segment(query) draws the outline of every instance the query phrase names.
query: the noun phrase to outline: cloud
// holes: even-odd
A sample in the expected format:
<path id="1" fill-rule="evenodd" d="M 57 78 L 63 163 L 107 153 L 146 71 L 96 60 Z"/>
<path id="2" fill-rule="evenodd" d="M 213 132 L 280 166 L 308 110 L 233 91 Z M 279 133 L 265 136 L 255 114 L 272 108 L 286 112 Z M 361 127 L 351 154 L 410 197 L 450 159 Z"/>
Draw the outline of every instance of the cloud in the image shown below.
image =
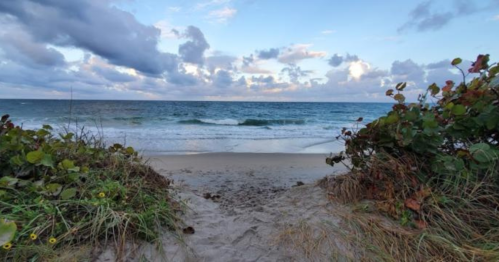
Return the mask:
<path id="1" fill-rule="evenodd" d="M 215 6 L 229 3 L 232 0 L 210 0 L 212 1 L 207 1 L 200 3 L 198 3 L 195 7 L 195 9 L 203 9 L 211 6 Z"/>
<path id="2" fill-rule="evenodd" d="M 157 47 L 160 30 L 152 26 L 147 26 L 138 22 L 132 14 L 111 6 L 108 1 L 60 1 L 46 0 L 42 1 L 28 0 L 20 0 L 16 1 L 0 1 L 0 14 L 13 16 L 26 32 L 37 42 L 64 47 L 75 47 L 89 51 L 106 59 L 116 65 L 131 67 L 148 74 L 157 75 L 167 71 L 174 71 L 177 67 L 177 59 L 175 55 L 158 51 Z"/>
<path id="3" fill-rule="evenodd" d="M 177 6 L 170 6 L 172 7 L 168 7 L 168 10 L 172 12 L 180 12 L 182 8 Z"/>
<path id="4" fill-rule="evenodd" d="M 312 49 L 311 45 L 300 44 L 281 48 L 259 49 L 247 56 L 235 56 L 220 52 L 208 52 L 210 46 L 201 29 L 193 26 L 182 29 L 173 27 L 165 20 L 157 22 L 154 26 L 147 26 L 138 22 L 133 15 L 110 5 L 110 1 L 90 1 L 18 0 L 6 4 L 0 1 L 0 89 L 0 97 L 12 97 L 12 91 L 19 96 L 45 98 L 67 98 L 71 86 L 77 98 L 130 99 L 180 99 L 197 100 L 212 99 L 321 101 L 325 100 L 388 101 L 383 92 L 399 81 L 410 82 L 407 91 L 416 96 L 432 81 L 443 84 L 448 78 L 458 82 L 461 77 L 449 64 L 449 59 L 427 64 L 419 64 L 412 60 L 394 61 L 390 70 L 379 69 L 355 55 L 345 54 L 335 54 L 327 60 L 332 67 L 327 73 L 317 77 L 317 73 L 298 63 L 307 59 L 325 59 L 327 52 Z M 157 46 L 160 39 L 176 38 L 185 41 L 179 45 L 178 54 L 166 53 L 158 50 Z M 75 49 L 84 54 L 84 58 L 70 59 L 64 57 L 70 49 Z M 416 17 L 426 16 L 424 5 Z M 456 13 L 465 12 L 465 7 L 456 7 Z M 433 11 L 427 7 L 430 16 Z"/>
<path id="5" fill-rule="evenodd" d="M 106 63 L 97 57 L 92 57 L 87 60 L 87 64 L 82 66 L 83 69 L 86 69 L 86 72 L 92 72 L 100 76 L 109 81 L 114 83 L 131 82 L 136 80 L 136 77 L 129 74 L 120 72 L 113 66 Z"/>
<path id="6" fill-rule="evenodd" d="M 220 9 L 211 11 L 208 16 L 209 19 L 218 23 L 224 23 L 236 15 L 237 11 L 236 9 L 227 7 L 225 7 Z"/>
<path id="7" fill-rule="evenodd" d="M 497 15 L 493 17 L 493 20 L 498 21 L 499 21 L 499 15 Z"/>
<path id="8" fill-rule="evenodd" d="M 34 41 L 31 36 L 16 26 L 10 26 L 6 23 L 7 28 L 0 29 L 0 40 L 1 46 L 6 56 L 5 58 L 14 61 L 19 62 L 31 67 L 58 67 L 66 65 L 65 56 L 55 49 Z M 1 18 L 0 22 L 4 22 Z"/>
<path id="9" fill-rule="evenodd" d="M 341 65 L 341 64 L 345 62 L 345 63 L 358 61 L 360 59 L 355 55 L 351 55 L 347 53 L 345 57 L 342 56 L 338 54 L 334 54 L 328 61 L 328 64 L 333 67 L 337 67 Z"/>
<path id="10" fill-rule="evenodd" d="M 312 46 L 309 44 L 298 44 L 287 48 L 279 55 L 278 60 L 279 62 L 287 64 L 296 64 L 296 63 L 306 59 L 316 58 L 320 58 L 324 57 L 328 54 L 327 53 L 323 51 L 311 51 L 307 49 Z"/>
<path id="11" fill-rule="evenodd" d="M 452 10 L 442 10 L 440 7 L 437 12 L 432 8 L 435 1 L 427 1 L 419 3 L 409 14 L 409 20 L 397 29 L 399 33 L 407 31 L 411 29 L 415 29 L 420 32 L 433 30 L 434 31 L 438 30 L 449 24 L 453 20 L 464 16 L 468 16 L 476 13 L 493 10 L 499 8 L 499 1 L 495 0 L 485 1 L 480 1 L 486 5 L 477 6 L 477 2 L 461 0 L 453 0 L 450 6 Z"/>
<path id="12" fill-rule="evenodd" d="M 229 72 L 225 70 L 219 70 L 214 76 L 212 82 L 213 82 L 213 86 L 221 88 L 230 88 L 230 87 L 232 84 L 233 80 L 230 72 Z"/>
<path id="13" fill-rule="evenodd" d="M 182 36 L 179 32 L 184 30 L 184 28 L 180 27 L 176 27 L 172 25 L 166 20 L 160 20 L 154 24 L 155 27 L 159 29 L 161 33 L 160 37 L 164 39 L 177 39 Z"/>
<path id="14" fill-rule="evenodd" d="M 204 52 L 211 47 L 206 40 L 203 34 L 199 28 L 190 25 L 182 36 L 191 40 L 179 46 L 179 54 L 184 62 L 202 65 L 204 62 Z"/>
<path id="15" fill-rule="evenodd" d="M 256 59 L 254 54 L 250 54 L 249 56 L 243 56 L 242 59 L 242 65 L 240 69 L 241 73 L 254 74 L 272 74 L 273 72 L 269 70 L 265 69 L 259 67 L 259 65 L 262 61 L 267 59 L 258 59 L 258 53 Z"/>
<path id="16" fill-rule="evenodd" d="M 257 57 L 260 59 L 271 59 L 276 58 L 279 56 L 280 50 L 277 48 L 271 48 L 267 50 L 263 50 L 257 51 Z"/>
<path id="17" fill-rule="evenodd" d="M 410 59 L 403 61 L 394 61 L 390 71 L 395 82 L 410 82 L 414 85 L 419 86 L 424 82 L 425 73 L 424 68 L 416 63 Z"/>
<path id="18" fill-rule="evenodd" d="M 248 56 L 247 57 L 243 56 L 243 66 L 250 66 L 255 60 L 254 55 L 252 54 Z"/>
<path id="19" fill-rule="evenodd" d="M 425 67 L 428 69 L 435 69 L 446 68 L 450 68 L 451 66 L 451 61 L 449 60 L 442 60 L 442 61 L 431 63 L 430 63 Z"/>
<path id="20" fill-rule="evenodd" d="M 237 61 L 237 57 L 221 54 L 216 54 L 208 57 L 205 59 L 205 63 L 207 67 L 210 72 L 214 72 L 217 69 L 232 70 L 236 67 L 234 67 L 233 63 Z"/>
<path id="21" fill-rule="evenodd" d="M 322 33 L 320 34 L 327 35 L 332 34 L 336 32 L 335 30 L 324 30 L 320 32 Z"/>
<path id="22" fill-rule="evenodd" d="M 290 81 L 297 84 L 302 77 L 306 77 L 312 73 L 314 72 L 310 70 L 303 70 L 298 66 L 291 65 L 293 66 L 286 67 L 281 70 L 281 74 L 286 74 Z"/>

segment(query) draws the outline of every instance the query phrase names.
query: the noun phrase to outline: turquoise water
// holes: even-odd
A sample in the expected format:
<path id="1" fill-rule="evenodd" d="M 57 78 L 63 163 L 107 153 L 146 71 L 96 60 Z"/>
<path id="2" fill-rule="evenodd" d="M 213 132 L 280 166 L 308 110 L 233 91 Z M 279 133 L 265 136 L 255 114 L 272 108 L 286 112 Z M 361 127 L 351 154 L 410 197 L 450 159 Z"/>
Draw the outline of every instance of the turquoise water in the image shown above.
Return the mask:
<path id="1" fill-rule="evenodd" d="M 373 103 L 318 103 L 242 102 L 200 102 L 168 101 L 92 101 L 76 100 L 71 102 L 67 100 L 0 100 L 0 114 L 9 114 L 16 124 L 29 128 L 38 128 L 43 124 L 49 124 L 60 130 L 71 123 L 71 129 L 84 127 L 90 131 L 101 136 L 109 143 L 125 143 L 149 154 L 221 152 L 244 152 L 327 153 L 341 150 L 341 142 L 334 140 L 342 127 L 351 127 L 359 117 L 364 117 L 364 122 L 371 121 L 390 110 L 391 104 Z"/>

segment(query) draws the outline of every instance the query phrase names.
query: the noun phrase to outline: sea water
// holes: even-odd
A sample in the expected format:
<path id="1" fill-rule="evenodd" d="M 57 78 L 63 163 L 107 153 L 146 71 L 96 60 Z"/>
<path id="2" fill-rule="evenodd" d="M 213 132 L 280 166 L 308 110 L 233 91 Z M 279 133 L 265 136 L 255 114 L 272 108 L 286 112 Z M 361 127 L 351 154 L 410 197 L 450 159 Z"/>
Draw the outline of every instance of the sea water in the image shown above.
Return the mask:
<path id="1" fill-rule="evenodd" d="M 133 147 L 147 154 L 183 154 L 213 152 L 318 153 L 339 152 L 344 144 L 335 138 L 343 127 L 352 128 L 357 125 L 356 120 L 360 117 L 364 118 L 363 124 L 373 120 L 390 111 L 391 104 L 377 103 L 325 103 L 293 102 L 220 102 L 166 101 L 128 101 L 48 100 L 0 100 L 0 115 L 9 114 L 16 125 L 21 125 L 26 128 L 39 128 L 44 124 L 52 125 L 57 132 L 62 132 L 69 125 L 71 130 L 83 128 L 96 135 L 102 137 L 107 144 L 120 143 Z"/>

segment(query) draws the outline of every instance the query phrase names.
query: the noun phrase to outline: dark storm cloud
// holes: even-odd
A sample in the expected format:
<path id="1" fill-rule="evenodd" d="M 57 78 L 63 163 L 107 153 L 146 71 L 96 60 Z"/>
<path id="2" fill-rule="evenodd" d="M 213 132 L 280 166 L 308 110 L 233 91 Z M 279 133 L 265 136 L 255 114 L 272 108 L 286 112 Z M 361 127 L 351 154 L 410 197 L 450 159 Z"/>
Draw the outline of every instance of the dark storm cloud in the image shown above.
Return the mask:
<path id="1" fill-rule="evenodd" d="M 157 46 L 160 30 L 152 26 L 147 26 L 138 22 L 133 15 L 110 5 L 108 1 L 69 1 L 47 0 L 1 0 L 0 5 L 0 14 L 5 14 L 15 17 L 17 20 L 36 42 L 50 44 L 57 46 L 76 47 L 86 50 L 105 58 L 112 64 L 133 68 L 147 74 L 157 75 L 167 71 L 175 71 L 177 67 L 177 55 L 159 52 Z"/>
<path id="2" fill-rule="evenodd" d="M 345 57 L 342 56 L 338 54 L 334 54 L 328 61 L 328 64 L 333 67 L 337 67 L 341 65 L 344 62 L 354 62 L 359 60 L 358 56 L 354 55 L 351 55 L 347 53 Z"/>
<path id="3" fill-rule="evenodd" d="M 398 28 L 398 33 L 403 32 L 411 29 L 415 29 L 420 32 L 434 30 L 438 30 L 449 24 L 452 20 L 479 12 L 491 10 L 499 8 L 499 1 L 495 0 L 481 1 L 481 4 L 486 3 L 483 5 L 477 6 L 476 2 L 461 0 L 454 0 L 450 6 L 450 10 L 442 10 L 442 8 L 433 8 L 434 1 L 427 1 L 419 3 L 409 14 L 409 18 L 408 21 Z"/>
<path id="4" fill-rule="evenodd" d="M 63 66 L 66 64 L 64 56 L 58 51 L 45 45 L 33 42 L 30 36 L 21 31 L 16 31 L 12 30 L 7 33 L 0 36 L 0 48 L 3 49 L 6 59 L 24 64 L 30 67 L 54 67 Z"/>
<path id="5" fill-rule="evenodd" d="M 257 55 L 258 58 L 260 59 L 264 59 L 264 60 L 276 58 L 278 57 L 280 52 L 278 48 L 272 48 L 268 50 L 264 50 L 256 51 Z"/>
<path id="6" fill-rule="evenodd" d="M 204 52 L 211 47 L 206 40 L 203 34 L 199 28 L 193 26 L 189 26 L 183 36 L 191 40 L 179 46 L 179 54 L 183 61 L 186 62 L 201 65 L 204 63 Z"/>

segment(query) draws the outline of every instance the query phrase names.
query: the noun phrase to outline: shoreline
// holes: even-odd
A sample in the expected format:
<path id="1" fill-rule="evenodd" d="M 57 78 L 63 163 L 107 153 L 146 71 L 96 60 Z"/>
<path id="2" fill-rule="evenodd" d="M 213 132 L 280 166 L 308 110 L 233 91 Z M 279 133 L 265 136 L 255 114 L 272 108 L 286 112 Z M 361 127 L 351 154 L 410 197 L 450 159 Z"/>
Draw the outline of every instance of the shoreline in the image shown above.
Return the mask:
<path id="1" fill-rule="evenodd" d="M 214 140 L 207 140 L 200 146 L 198 151 L 192 149 L 183 151 L 139 150 L 145 158 L 150 157 L 174 156 L 185 155 L 214 154 L 240 153 L 257 154 L 321 154 L 328 155 L 331 153 L 336 154 L 344 150 L 344 143 L 335 139 L 329 139 L 309 138 L 311 139 L 299 138 L 294 139 L 288 138 L 280 138 L 276 139 L 241 140 L 231 140 L 229 139 L 220 141 Z M 191 143 L 196 144 L 200 143 L 200 141 L 194 139 Z M 218 151 L 214 149 L 218 147 L 225 149 Z M 217 143 L 221 143 L 224 145 L 214 145 Z"/>

